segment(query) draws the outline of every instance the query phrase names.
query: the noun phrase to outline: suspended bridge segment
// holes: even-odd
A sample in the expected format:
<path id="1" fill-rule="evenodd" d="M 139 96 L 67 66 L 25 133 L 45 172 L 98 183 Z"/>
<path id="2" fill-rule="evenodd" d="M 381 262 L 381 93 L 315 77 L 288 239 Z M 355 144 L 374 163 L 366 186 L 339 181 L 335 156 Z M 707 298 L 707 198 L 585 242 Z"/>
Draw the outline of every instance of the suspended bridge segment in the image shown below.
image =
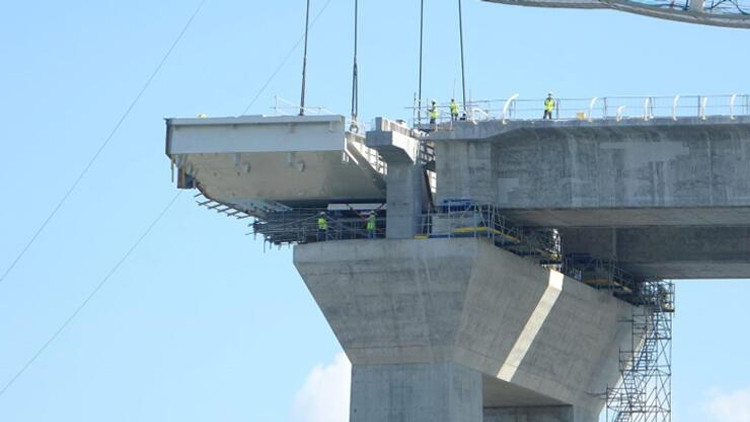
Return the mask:
<path id="1" fill-rule="evenodd" d="M 634 1 L 626 0 L 483 0 L 489 2 L 513 5 L 539 7 L 589 9 L 611 9 L 643 15 L 663 19 L 699 24 L 725 27 L 744 28 L 750 28 L 750 1 L 744 0 L 691 0 L 669 1 L 645 0 Z"/>

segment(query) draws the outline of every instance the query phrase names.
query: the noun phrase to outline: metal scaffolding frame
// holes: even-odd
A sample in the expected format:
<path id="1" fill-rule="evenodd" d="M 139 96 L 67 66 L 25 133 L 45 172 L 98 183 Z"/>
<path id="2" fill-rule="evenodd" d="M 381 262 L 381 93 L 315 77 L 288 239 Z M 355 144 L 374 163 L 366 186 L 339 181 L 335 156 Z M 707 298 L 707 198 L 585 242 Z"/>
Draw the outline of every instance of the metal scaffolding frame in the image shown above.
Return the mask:
<path id="1" fill-rule="evenodd" d="M 671 422 L 671 360 L 672 318 L 674 311 L 674 282 L 665 280 L 649 280 L 639 283 L 638 297 L 643 301 L 641 305 L 634 308 L 632 318 L 624 322 L 630 324 L 632 331 L 631 344 L 628 349 L 620 351 L 620 372 L 621 376 L 619 384 L 606 390 L 606 421 L 611 422 Z"/>

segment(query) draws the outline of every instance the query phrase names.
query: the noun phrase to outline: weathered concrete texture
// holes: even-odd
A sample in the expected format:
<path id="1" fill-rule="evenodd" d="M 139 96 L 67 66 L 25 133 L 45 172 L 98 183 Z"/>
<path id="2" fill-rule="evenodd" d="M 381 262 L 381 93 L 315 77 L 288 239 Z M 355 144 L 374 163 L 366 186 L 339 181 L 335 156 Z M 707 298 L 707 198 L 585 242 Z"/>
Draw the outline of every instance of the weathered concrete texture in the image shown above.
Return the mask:
<path id="1" fill-rule="evenodd" d="M 733 120 L 727 118 L 620 122 L 527 122 L 504 125 L 499 122 L 483 122 L 476 125 L 457 125 L 454 131 L 433 134 L 437 152 L 438 200 L 467 199 L 497 205 L 512 223 L 529 227 L 548 227 L 561 229 L 564 253 L 584 253 L 604 259 L 616 258 L 620 266 L 638 277 L 687 278 L 742 278 L 750 275 L 750 247 L 746 240 L 750 230 L 750 117 Z"/>
<path id="2" fill-rule="evenodd" d="M 418 231 L 419 219 L 423 212 L 424 194 L 428 188 L 425 182 L 422 166 L 417 165 L 420 145 L 420 140 L 411 136 L 409 129 L 404 125 L 389 121 L 383 118 L 376 118 L 376 130 L 367 133 L 366 143 L 368 147 L 375 149 L 385 160 L 388 166 L 386 199 L 387 211 L 386 237 L 394 239 L 411 239 Z"/>
<path id="3" fill-rule="evenodd" d="M 476 371 L 451 362 L 384 365 L 354 365 L 352 369 L 352 381 L 350 415 L 350 422 L 391 422 L 414 421 L 451 422 L 482 422 L 482 388 L 481 375 Z"/>
<path id="4" fill-rule="evenodd" d="M 439 199 L 466 198 L 494 203 L 506 209 L 509 216 L 515 211 L 544 210 L 554 218 L 557 226 L 582 224 L 586 210 L 597 208 L 600 217 L 610 212 L 616 214 L 622 209 L 660 209 L 661 213 L 639 215 L 639 224 L 661 224 L 662 220 L 679 217 L 681 224 L 704 224 L 702 217 L 685 222 L 684 208 L 713 208 L 742 207 L 734 210 L 741 213 L 737 220 L 746 217 L 750 203 L 750 119 L 723 124 L 689 121 L 621 125 L 565 122 L 508 127 L 496 122 L 462 125 L 453 133 L 435 135 L 437 154 L 437 169 L 440 179 L 437 195 Z M 566 222 L 566 214 L 555 215 L 555 210 L 580 209 L 575 221 Z M 611 220 L 621 225 L 628 225 L 628 214 L 620 214 Z M 544 225 L 543 215 L 537 215 L 536 225 Z M 722 210 L 725 216 L 733 210 Z"/>
<path id="5" fill-rule="evenodd" d="M 505 408 L 485 408 L 483 422 L 527 422 L 531 421 L 538 422 L 563 422 L 573 420 L 573 408 L 569 406 L 544 406 L 540 407 L 527 407 Z"/>
<path id="6" fill-rule="evenodd" d="M 456 363 L 484 375 L 483 404 L 492 407 L 514 407 L 528 405 L 573 405 L 575 421 L 594 421 L 604 403 L 595 395 L 617 380 L 618 350 L 630 342 L 630 329 L 619 321 L 630 315 L 631 306 L 608 295 L 500 249 L 480 239 L 431 239 L 427 240 L 384 240 L 327 242 L 296 246 L 294 263 L 354 365 L 386 365 Z"/>
<path id="7" fill-rule="evenodd" d="M 568 228 L 560 231 L 565 253 L 583 253 L 615 258 L 621 268 L 635 275 L 647 275 L 665 278 L 693 279 L 700 278 L 746 278 L 750 272 L 750 227 L 659 227 L 637 228 Z"/>
<path id="8" fill-rule="evenodd" d="M 424 176 L 422 168 L 411 163 L 405 163 L 389 162 L 388 173 L 386 177 L 387 187 L 387 213 L 386 236 L 390 239 L 412 239 L 418 232 L 420 218 L 423 212 L 422 206 L 423 192 L 426 188 Z"/>

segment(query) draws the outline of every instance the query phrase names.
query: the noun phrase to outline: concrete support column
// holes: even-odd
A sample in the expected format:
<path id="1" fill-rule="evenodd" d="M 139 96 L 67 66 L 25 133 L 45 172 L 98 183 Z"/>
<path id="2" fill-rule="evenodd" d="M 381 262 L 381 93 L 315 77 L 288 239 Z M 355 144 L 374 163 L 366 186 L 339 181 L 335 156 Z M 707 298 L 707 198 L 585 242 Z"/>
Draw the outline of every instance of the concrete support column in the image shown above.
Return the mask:
<path id="1" fill-rule="evenodd" d="M 352 382 L 350 416 L 350 422 L 483 422 L 481 374 L 477 371 L 453 362 L 438 362 L 436 363 L 422 363 L 379 365 L 354 365 L 352 369 Z"/>
<path id="2" fill-rule="evenodd" d="M 422 188 L 424 183 L 423 168 L 412 163 L 399 163 L 389 163 L 387 179 L 387 206 L 386 237 L 390 239 L 410 239 L 417 233 L 422 207 Z"/>

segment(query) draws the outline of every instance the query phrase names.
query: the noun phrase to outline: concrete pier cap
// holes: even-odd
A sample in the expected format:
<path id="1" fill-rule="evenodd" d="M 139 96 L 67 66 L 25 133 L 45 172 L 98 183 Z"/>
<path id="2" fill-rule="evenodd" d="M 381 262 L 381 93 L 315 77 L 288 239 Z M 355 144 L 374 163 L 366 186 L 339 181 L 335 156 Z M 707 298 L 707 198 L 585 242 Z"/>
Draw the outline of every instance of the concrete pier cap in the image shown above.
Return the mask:
<path id="1" fill-rule="evenodd" d="M 353 365 L 350 422 L 421 421 L 459 422 L 554 421 L 596 422 L 604 404 L 601 394 L 618 380 L 618 351 L 631 343 L 631 329 L 621 321 L 631 316 L 632 305 L 497 247 L 479 238 L 414 240 L 356 240 L 297 245 L 294 251 L 294 263 Z"/>

